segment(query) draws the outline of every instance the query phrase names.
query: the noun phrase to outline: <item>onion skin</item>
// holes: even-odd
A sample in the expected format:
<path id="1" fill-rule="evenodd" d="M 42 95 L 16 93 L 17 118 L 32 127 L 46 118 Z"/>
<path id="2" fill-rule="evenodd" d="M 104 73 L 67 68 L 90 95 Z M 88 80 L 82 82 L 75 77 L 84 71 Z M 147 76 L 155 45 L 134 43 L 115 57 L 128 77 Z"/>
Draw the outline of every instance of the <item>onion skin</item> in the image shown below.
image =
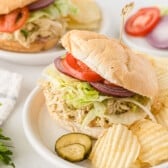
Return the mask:
<path id="1" fill-rule="evenodd" d="M 100 92 L 104 94 L 116 97 L 120 97 L 122 98 L 126 97 L 130 97 L 136 94 L 128 90 L 123 88 L 116 85 L 108 85 L 103 83 L 97 82 L 90 82 L 90 85 Z"/>
<path id="2" fill-rule="evenodd" d="M 65 69 L 62 64 L 62 59 L 59 57 L 54 60 L 54 64 L 57 70 L 62 73 L 71 77 L 72 77 Z"/>
<path id="3" fill-rule="evenodd" d="M 28 7 L 30 11 L 34 11 L 47 7 L 51 4 L 54 3 L 55 0 L 38 0 L 38 1 L 33 3 L 28 6 Z"/>
<path id="4" fill-rule="evenodd" d="M 153 30 L 151 33 L 146 36 L 146 40 L 148 41 L 150 45 L 156 48 L 161 49 L 168 49 L 168 30 L 167 32 L 168 26 L 168 16 L 166 16 L 162 17 L 162 18 L 158 24 Z"/>

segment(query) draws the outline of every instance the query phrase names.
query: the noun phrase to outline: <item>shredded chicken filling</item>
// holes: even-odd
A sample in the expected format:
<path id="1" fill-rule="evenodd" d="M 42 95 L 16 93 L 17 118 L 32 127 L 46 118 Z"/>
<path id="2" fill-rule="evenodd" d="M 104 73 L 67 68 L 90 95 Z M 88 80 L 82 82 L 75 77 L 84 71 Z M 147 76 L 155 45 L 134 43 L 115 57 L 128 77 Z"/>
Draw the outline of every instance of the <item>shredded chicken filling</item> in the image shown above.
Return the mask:
<path id="1" fill-rule="evenodd" d="M 49 109 L 52 113 L 57 113 L 58 116 L 63 119 L 70 121 L 74 121 L 78 123 L 82 124 L 83 121 L 88 113 L 92 110 L 93 106 L 94 105 L 90 105 L 84 106 L 80 108 L 75 108 L 72 106 L 68 105 L 64 97 L 66 93 L 64 92 L 62 92 L 54 87 L 53 87 L 51 82 L 45 82 L 43 87 L 45 96 L 46 97 L 47 105 Z M 110 120 L 110 116 L 113 115 L 120 115 L 127 112 L 131 111 L 134 112 L 140 108 L 139 105 L 129 101 L 129 99 L 125 99 L 125 101 L 121 101 L 123 100 L 119 98 L 110 98 L 104 102 L 106 105 L 107 109 L 105 114 L 103 114 L 104 116 L 100 117 L 98 116 L 92 120 L 89 124 L 89 126 L 95 126 L 108 127 L 112 124 Z"/>
<path id="2" fill-rule="evenodd" d="M 61 37 L 65 31 L 65 25 L 62 21 L 56 20 L 52 20 L 48 18 L 41 18 L 31 22 L 27 22 L 22 28 L 18 30 L 13 33 L 0 33 L 0 38 L 6 40 L 11 40 L 19 42 L 22 45 L 27 48 L 29 48 L 30 44 L 36 41 L 44 40 L 49 38 L 56 37 Z"/>

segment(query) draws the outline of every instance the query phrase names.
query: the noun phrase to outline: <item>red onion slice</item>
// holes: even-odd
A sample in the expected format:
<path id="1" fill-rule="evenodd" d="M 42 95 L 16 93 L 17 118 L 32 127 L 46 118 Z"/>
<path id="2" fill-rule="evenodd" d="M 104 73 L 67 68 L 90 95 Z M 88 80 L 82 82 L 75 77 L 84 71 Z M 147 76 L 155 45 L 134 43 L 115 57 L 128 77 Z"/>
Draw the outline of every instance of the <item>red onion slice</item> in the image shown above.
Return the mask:
<path id="1" fill-rule="evenodd" d="M 108 85 L 103 83 L 95 82 L 90 82 L 91 87 L 92 86 L 97 90 L 104 94 L 116 97 L 123 97 L 121 98 L 126 97 L 130 97 L 136 94 L 128 90 L 118 86 L 114 85 Z"/>
<path id="2" fill-rule="evenodd" d="M 72 77 L 66 70 L 63 66 L 62 63 L 62 59 L 59 57 L 54 60 L 54 64 L 57 70 L 64 74 L 69 76 Z"/>
<path id="3" fill-rule="evenodd" d="M 54 2 L 56 0 L 38 0 L 38 1 L 33 3 L 28 6 L 28 7 L 30 11 L 33 11 L 44 8 L 48 6 Z"/>
<path id="4" fill-rule="evenodd" d="M 62 58 L 59 57 L 54 60 L 54 64 L 57 70 L 62 73 L 72 78 L 74 78 L 64 67 L 62 64 Z"/>
<path id="5" fill-rule="evenodd" d="M 162 18 L 158 24 L 153 30 L 150 34 L 147 35 L 146 39 L 153 47 L 161 49 L 168 49 L 168 16 L 166 16 L 162 17 Z"/>

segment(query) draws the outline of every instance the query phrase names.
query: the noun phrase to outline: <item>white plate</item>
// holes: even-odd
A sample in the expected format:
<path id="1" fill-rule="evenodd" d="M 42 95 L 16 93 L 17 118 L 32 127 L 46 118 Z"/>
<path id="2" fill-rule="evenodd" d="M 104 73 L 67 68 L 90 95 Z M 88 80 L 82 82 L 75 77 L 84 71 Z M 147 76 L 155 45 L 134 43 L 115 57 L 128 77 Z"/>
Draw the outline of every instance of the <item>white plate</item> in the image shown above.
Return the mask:
<path id="1" fill-rule="evenodd" d="M 137 37 L 137 38 L 127 35 L 124 31 L 123 36 L 123 40 L 127 45 L 135 50 L 146 53 L 151 55 L 161 57 L 159 56 L 164 57 L 168 57 L 168 50 L 158 49 L 153 47 L 147 42 L 145 38 L 143 38 Z"/>
<path id="2" fill-rule="evenodd" d="M 53 60 L 57 57 L 61 56 L 65 54 L 65 51 L 63 49 L 59 48 L 56 48 L 51 50 L 38 53 L 31 53 L 33 54 L 25 53 L 19 53 L 6 51 L 0 50 L 0 58 L 11 62 L 20 64 L 29 65 L 45 65 L 50 63 L 54 61 Z"/>
<path id="3" fill-rule="evenodd" d="M 52 62 L 55 58 L 60 56 L 64 54 L 65 52 L 65 50 L 57 47 L 47 51 L 45 51 L 38 53 L 19 53 L 6 51 L 0 50 L 0 59 L 3 59 L 12 62 L 27 65 L 46 65 Z M 109 15 L 105 9 L 103 9 L 103 7 L 102 3 L 104 3 L 103 1 L 99 0 L 97 0 L 97 2 L 99 5 L 102 11 L 102 23 L 100 28 L 99 33 L 104 34 L 108 34 L 110 28 L 110 24 L 109 19 L 110 21 Z"/>
<path id="4" fill-rule="evenodd" d="M 167 57 L 168 55 L 168 49 L 158 49 L 153 47 L 146 41 L 145 37 L 136 37 L 128 35 L 124 30 L 123 37 L 122 37 L 125 44 L 126 44 L 130 47 L 134 49 L 145 53 L 150 54 L 154 56 L 158 56 Z M 135 6 L 134 10 L 131 12 L 130 16 L 141 8 L 143 7 L 152 6 L 164 6 L 162 7 L 168 6 L 168 4 L 166 0 L 153 0 L 155 1 L 150 0 L 149 1 L 136 3 Z"/>
<path id="5" fill-rule="evenodd" d="M 75 164 L 66 161 L 57 156 L 57 155 L 54 151 L 54 147 L 56 139 L 60 138 L 59 137 L 67 132 L 56 124 L 52 118 L 50 117 L 45 105 L 44 104 L 44 97 L 41 90 L 37 87 L 31 92 L 25 104 L 23 114 L 23 124 L 25 133 L 29 141 L 35 150 L 45 159 L 52 163 L 56 166 L 62 168 L 85 168 L 83 167 L 91 168 L 91 166 L 88 160 L 78 163 L 73 163 Z M 164 164 L 165 165 L 154 167 L 157 168 L 166 168 L 168 167 L 168 163 Z"/>

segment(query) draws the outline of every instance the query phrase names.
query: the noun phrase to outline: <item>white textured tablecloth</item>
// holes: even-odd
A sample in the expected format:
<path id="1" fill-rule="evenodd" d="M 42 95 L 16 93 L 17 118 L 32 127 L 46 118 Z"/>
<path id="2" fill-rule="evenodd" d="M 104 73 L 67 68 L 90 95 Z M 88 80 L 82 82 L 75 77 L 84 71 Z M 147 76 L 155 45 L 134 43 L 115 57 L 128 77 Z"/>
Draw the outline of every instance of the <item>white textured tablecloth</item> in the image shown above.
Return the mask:
<path id="1" fill-rule="evenodd" d="M 20 74 L 12 72 L 2 69 L 0 69 L 0 125 L 4 124 L 3 123 L 7 118 L 14 108 L 15 105 L 18 97 L 19 95 L 20 90 L 22 81 L 22 76 Z"/>

